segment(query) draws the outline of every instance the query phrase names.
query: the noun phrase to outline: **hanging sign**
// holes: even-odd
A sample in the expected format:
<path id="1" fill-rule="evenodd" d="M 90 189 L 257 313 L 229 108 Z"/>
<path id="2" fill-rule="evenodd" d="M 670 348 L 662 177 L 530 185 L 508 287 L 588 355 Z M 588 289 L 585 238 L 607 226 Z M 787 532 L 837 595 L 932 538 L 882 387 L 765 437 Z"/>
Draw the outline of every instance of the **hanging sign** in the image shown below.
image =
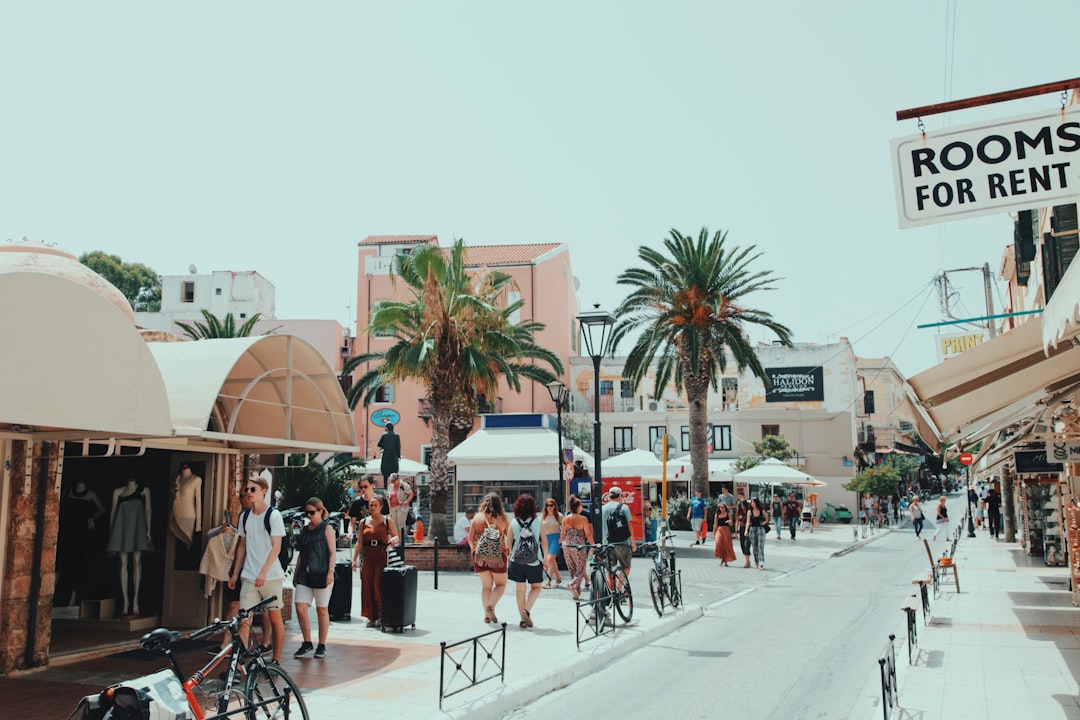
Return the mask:
<path id="1" fill-rule="evenodd" d="M 891 140 L 891 149 L 900 228 L 914 227 L 988 214 L 1075 202 L 1080 194 L 1080 155 L 1073 155 L 1080 150 L 1080 106 L 1071 106 L 1059 110 L 927 132 Z"/>
<path id="2" fill-rule="evenodd" d="M 389 408 L 385 408 L 374 411 L 371 416 L 371 420 L 372 424 L 382 427 L 389 423 L 396 424 L 400 421 L 400 414 L 395 410 Z"/>
<path id="3" fill-rule="evenodd" d="M 1018 451 L 1014 452 L 1015 469 L 1018 474 L 1040 474 L 1059 473 L 1063 471 L 1063 465 L 1059 462 L 1049 462 L 1046 450 L 1040 451 Z"/>
<path id="4" fill-rule="evenodd" d="M 819 401 L 824 401 L 823 374 L 823 369 L 820 365 L 815 367 L 794 367 L 766 368 L 766 373 L 770 382 L 765 395 L 766 402 Z"/>
<path id="5" fill-rule="evenodd" d="M 936 338 L 938 363 L 946 359 L 958 356 L 964 352 L 982 344 L 986 338 L 986 332 L 973 332 L 958 334 L 939 334 Z"/>
<path id="6" fill-rule="evenodd" d="M 1053 440 L 1045 442 L 1045 449 L 1047 457 L 1054 462 L 1071 462 L 1075 463 L 1080 462 L 1080 441 Z"/>

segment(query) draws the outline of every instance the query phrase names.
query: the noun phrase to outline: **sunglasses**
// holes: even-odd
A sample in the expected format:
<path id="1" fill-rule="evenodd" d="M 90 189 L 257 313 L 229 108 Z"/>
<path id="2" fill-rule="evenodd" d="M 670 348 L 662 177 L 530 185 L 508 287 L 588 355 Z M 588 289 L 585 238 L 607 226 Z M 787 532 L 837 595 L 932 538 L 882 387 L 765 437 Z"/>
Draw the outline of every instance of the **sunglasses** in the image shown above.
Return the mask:
<path id="1" fill-rule="evenodd" d="M 551 502 L 547 503 L 544 504 L 548 507 L 555 507 L 555 503 Z"/>
<path id="2" fill-rule="evenodd" d="M 256 486 L 250 486 L 252 487 L 248 487 L 244 488 L 244 492 L 252 494 L 258 491 L 260 487 Z"/>
<path id="3" fill-rule="evenodd" d="M 305 510 L 306 515 L 309 516 L 313 516 L 317 514 L 319 512 L 316 510 Z"/>

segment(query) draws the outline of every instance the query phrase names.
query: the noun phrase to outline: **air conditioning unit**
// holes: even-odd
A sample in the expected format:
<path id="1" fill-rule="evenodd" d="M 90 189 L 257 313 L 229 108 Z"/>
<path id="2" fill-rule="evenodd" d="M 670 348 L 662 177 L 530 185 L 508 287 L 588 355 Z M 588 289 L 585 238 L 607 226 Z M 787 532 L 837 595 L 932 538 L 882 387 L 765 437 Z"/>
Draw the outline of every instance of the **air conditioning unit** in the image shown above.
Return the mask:
<path id="1" fill-rule="evenodd" d="M 666 410 L 666 403 L 662 400 L 644 400 L 644 407 L 649 411 L 653 412 Z"/>

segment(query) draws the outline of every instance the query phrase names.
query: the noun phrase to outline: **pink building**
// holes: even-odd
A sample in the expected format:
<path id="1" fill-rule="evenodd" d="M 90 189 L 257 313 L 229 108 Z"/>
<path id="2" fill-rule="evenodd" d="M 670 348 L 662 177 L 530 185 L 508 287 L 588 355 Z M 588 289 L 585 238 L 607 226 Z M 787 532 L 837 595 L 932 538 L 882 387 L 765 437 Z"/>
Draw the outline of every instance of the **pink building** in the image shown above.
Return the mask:
<path id="1" fill-rule="evenodd" d="M 533 319 L 546 325 L 535 340 L 564 360 L 568 370 L 568 359 L 577 350 L 577 301 L 569 249 L 565 243 L 544 243 L 474 246 L 466 247 L 466 262 L 471 269 L 495 268 L 514 277 L 518 287 L 508 295 L 507 302 L 525 299 L 519 320 Z M 369 335 L 366 330 L 372 307 L 386 300 L 411 298 L 411 289 L 403 282 L 392 283 L 393 258 L 400 253 L 407 253 L 424 244 L 439 244 L 435 235 L 399 235 L 395 236 L 369 236 L 359 243 L 357 302 L 357 332 L 353 354 L 384 351 L 394 340 Z M 413 382 L 386 385 L 369 407 L 357 407 L 354 414 L 358 445 L 364 449 L 367 457 L 377 457 L 377 443 L 386 421 L 393 422 L 402 440 L 402 457 L 426 463 L 430 445 L 431 433 L 425 388 Z M 519 395 L 502 384 L 497 397 L 488 399 L 481 412 L 500 413 L 523 412 L 554 412 L 554 405 L 546 387 L 525 382 Z M 559 379 L 568 382 L 566 373 Z"/>

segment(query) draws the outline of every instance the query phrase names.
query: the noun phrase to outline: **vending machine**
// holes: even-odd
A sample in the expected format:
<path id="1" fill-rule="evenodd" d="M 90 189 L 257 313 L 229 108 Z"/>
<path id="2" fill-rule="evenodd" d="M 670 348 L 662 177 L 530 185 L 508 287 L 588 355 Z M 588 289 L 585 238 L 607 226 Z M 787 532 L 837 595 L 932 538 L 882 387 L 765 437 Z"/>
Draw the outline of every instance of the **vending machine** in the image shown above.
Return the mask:
<path id="1" fill-rule="evenodd" d="M 609 499 L 609 492 L 612 487 L 618 486 L 622 492 L 622 502 L 631 510 L 631 532 L 634 539 L 639 542 L 643 541 L 645 537 L 644 528 L 644 503 L 642 479 L 638 477 L 618 477 L 610 478 L 604 477 L 603 482 L 603 496 L 602 503 L 607 503 Z"/>

